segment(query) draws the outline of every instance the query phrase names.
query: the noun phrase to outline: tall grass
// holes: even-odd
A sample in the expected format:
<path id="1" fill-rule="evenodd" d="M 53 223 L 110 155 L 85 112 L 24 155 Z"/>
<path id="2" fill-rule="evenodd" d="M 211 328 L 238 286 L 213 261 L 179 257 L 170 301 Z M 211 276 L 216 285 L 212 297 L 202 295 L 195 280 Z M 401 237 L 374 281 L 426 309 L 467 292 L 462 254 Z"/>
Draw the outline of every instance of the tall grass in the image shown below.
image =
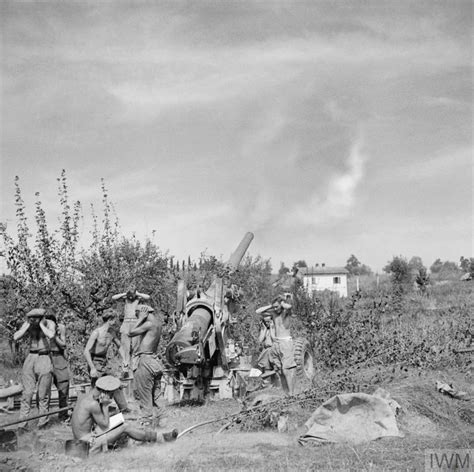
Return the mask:
<path id="1" fill-rule="evenodd" d="M 425 368 L 438 368 L 451 366 L 468 367 L 471 363 L 471 356 L 459 356 L 456 351 L 471 345 L 474 329 L 472 314 L 474 310 L 474 283 L 458 281 L 433 285 L 425 296 L 413 291 L 400 293 L 387 284 L 367 284 L 366 288 L 346 299 L 339 299 L 333 292 L 310 297 L 300 289 L 295 295 L 297 316 L 295 335 L 308 337 L 314 348 L 316 357 L 323 366 L 334 368 L 357 366 L 361 364 L 372 365 L 391 365 L 396 363 Z"/>

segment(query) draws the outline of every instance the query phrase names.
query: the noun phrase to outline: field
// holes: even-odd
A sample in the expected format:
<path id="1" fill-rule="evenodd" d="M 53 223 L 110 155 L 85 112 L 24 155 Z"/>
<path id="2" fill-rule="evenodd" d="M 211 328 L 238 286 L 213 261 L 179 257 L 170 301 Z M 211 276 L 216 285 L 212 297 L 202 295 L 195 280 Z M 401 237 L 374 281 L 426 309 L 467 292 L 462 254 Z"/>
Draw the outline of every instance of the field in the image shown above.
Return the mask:
<path id="1" fill-rule="evenodd" d="M 290 431 L 281 434 L 275 430 L 241 431 L 238 425 L 217 434 L 224 422 L 220 422 L 199 428 L 180 438 L 173 444 L 144 445 L 134 443 L 123 449 L 82 460 L 68 457 L 63 454 L 64 440 L 71 437 L 71 432 L 66 426 L 55 424 L 45 431 L 29 432 L 19 437 L 19 452 L 1 456 L 0 470 L 49 471 L 77 470 L 84 471 L 126 470 L 131 471 L 161 470 L 165 471 L 276 470 L 280 471 L 303 470 L 424 470 L 424 454 L 427 449 L 472 449 L 474 435 L 472 402 L 461 401 L 437 393 L 434 381 L 450 379 L 460 388 L 474 394 L 472 375 L 449 372 L 430 372 L 421 374 L 415 370 L 399 375 L 397 379 L 381 384 L 403 408 L 397 422 L 405 438 L 389 438 L 355 446 L 338 444 L 319 446 L 299 446 L 297 440 L 301 426 L 311 413 L 310 409 L 298 406 L 290 409 Z M 181 430 L 207 419 L 218 418 L 239 411 L 241 405 L 235 400 L 213 401 L 200 406 L 171 406 L 167 408 L 166 429 L 176 427 Z M 361 377 L 371 373 L 361 372 Z"/>
<path id="2" fill-rule="evenodd" d="M 388 309 L 381 315 L 386 318 L 375 333 L 378 342 L 383 343 L 382 355 L 370 357 L 368 350 L 362 360 L 344 367 L 340 357 L 332 368 L 327 366 L 330 356 L 347 354 L 347 359 L 353 359 L 352 350 L 319 351 L 316 377 L 310 387 L 314 396 L 312 401 L 293 403 L 277 413 L 288 414 L 288 429 L 282 433 L 273 427 L 266 427 L 255 417 L 218 432 L 227 421 L 217 422 L 194 430 L 170 444 L 144 445 L 130 441 L 128 447 L 82 460 L 64 455 L 64 441 L 73 437 L 69 428 L 54 421 L 45 431 L 33 430 L 19 436 L 19 451 L 0 456 L 0 471 L 61 471 L 65 470 L 90 471 L 126 470 L 131 471 L 161 470 L 166 471 L 201 471 L 242 470 L 248 471 L 339 470 L 381 471 L 386 470 L 424 470 L 427 450 L 470 450 L 472 460 L 474 424 L 472 352 L 455 354 L 455 349 L 469 345 L 472 331 L 472 310 L 474 303 L 472 285 L 440 284 L 426 299 L 412 294 L 404 302 L 406 313 L 398 315 Z M 373 392 L 378 387 L 384 388 L 403 408 L 396 419 L 404 438 L 387 438 L 359 445 L 329 444 L 322 446 L 300 446 L 297 440 L 305 422 L 323 398 L 329 398 L 328 390 Z M 176 427 L 180 431 L 208 419 L 221 418 L 241 410 L 243 404 L 236 400 L 208 401 L 201 405 L 167 405 L 163 431 Z M 436 391 L 437 380 L 451 384 L 469 394 L 468 400 L 455 399 Z M 395 328 L 400 334 L 398 352 L 388 341 Z M 11 366 L 3 371 L 8 379 L 17 375 L 19 369 Z M 14 419 L 18 412 L 0 415 L 1 423 Z M 421 336 L 428 344 L 422 355 L 418 345 Z M 443 352 L 443 344 L 449 343 L 450 349 Z"/>

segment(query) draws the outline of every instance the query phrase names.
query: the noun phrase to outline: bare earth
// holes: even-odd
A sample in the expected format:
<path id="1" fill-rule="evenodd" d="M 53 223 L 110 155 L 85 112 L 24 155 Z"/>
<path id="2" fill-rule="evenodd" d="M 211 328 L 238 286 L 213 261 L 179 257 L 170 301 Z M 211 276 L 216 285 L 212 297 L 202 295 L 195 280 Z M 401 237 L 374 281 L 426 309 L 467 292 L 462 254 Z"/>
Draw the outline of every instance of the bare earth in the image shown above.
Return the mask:
<path id="1" fill-rule="evenodd" d="M 474 435 L 473 378 L 470 372 L 425 372 L 413 371 L 382 385 L 403 408 L 398 418 L 399 429 L 405 434 L 405 438 L 388 438 L 356 446 L 337 444 L 318 446 L 300 446 L 297 441 L 301 426 L 313 411 L 296 408 L 290 411 L 289 431 L 280 434 L 276 430 L 242 431 L 239 424 L 217 434 L 225 422 L 216 423 L 199 428 L 180 438 L 174 443 L 145 445 L 131 441 L 127 447 L 82 460 L 64 455 L 64 441 L 73 437 L 69 428 L 54 422 L 47 430 L 29 432 L 19 436 L 19 451 L 0 455 L 0 471 L 108 471 L 112 470 L 127 471 L 214 471 L 237 470 L 241 471 L 358 470 L 374 471 L 393 470 L 424 470 L 425 450 L 430 449 L 473 449 Z M 201 406 L 168 406 L 163 431 L 176 427 L 181 431 L 204 420 L 221 417 L 239 411 L 242 406 L 234 400 L 208 402 Z M 460 401 L 438 393 L 434 387 L 437 379 L 454 382 L 456 387 L 471 393 L 471 401 Z M 0 420 L 3 424 L 15 416 L 2 414 Z"/>

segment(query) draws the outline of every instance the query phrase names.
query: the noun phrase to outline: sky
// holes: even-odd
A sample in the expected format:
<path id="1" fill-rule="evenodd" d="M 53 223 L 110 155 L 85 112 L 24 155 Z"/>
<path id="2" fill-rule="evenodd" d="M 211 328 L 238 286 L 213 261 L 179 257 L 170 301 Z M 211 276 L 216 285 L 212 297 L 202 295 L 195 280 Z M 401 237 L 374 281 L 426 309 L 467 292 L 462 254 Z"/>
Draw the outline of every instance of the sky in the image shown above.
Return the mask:
<path id="1" fill-rule="evenodd" d="M 247 231 L 256 234 L 249 253 L 271 259 L 275 271 L 283 261 L 288 267 L 297 260 L 343 267 L 351 254 L 378 272 L 394 255 L 420 256 L 427 267 L 437 258 L 459 262 L 460 256 L 473 256 L 473 89 L 472 52 L 473 18 L 471 1 L 251 1 L 169 1 L 34 2 L 6 0 L 0 3 L 1 28 L 0 141 L 1 200 L 0 218 L 12 232 L 15 226 L 14 179 L 18 175 L 32 225 L 36 191 L 54 229 L 60 211 L 56 180 L 65 168 L 71 199 L 82 201 L 81 235 L 85 242 L 89 236 L 91 203 L 100 214 L 101 182 L 103 178 L 125 236 L 152 240 L 176 258 L 198 258 L 202 251 L 227 258 Z"/>

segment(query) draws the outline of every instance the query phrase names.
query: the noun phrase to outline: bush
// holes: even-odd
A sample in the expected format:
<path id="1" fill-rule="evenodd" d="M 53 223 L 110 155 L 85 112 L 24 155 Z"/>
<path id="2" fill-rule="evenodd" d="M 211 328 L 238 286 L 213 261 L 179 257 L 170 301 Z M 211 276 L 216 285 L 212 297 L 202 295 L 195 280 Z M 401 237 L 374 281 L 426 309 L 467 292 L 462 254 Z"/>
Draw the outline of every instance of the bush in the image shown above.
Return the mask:
<path id="1" fill-rule="evenodd" d="M 295 336 L 306 336 L 314 348 L 316 358 L 320 365 L 332 369 L 362 365 L 390 365 L 397 364 L 427 368 L 440 368 L 459 364 L 466 365 L 470 364 L 469 356 L 457 356 L 455 352 L 458 348 L 467 346 L 471 341 L 474 330 L 471 314 L 474 307 L 473 288 L 467 289 L 460 283 L 455 287 L 450 287 L 451 295 L 450 304 L 438 302 L 441 298 L 434 288 L 429 300 L 425 297 L 415 297 L 395 291 L 384 290 L 360 292 L 347 300 L 340 299 L 333 293 L 324 293 L 319 296 L 309 296 L 301 289 L 295 292 L 297 321 L 295 325 Z"/>

